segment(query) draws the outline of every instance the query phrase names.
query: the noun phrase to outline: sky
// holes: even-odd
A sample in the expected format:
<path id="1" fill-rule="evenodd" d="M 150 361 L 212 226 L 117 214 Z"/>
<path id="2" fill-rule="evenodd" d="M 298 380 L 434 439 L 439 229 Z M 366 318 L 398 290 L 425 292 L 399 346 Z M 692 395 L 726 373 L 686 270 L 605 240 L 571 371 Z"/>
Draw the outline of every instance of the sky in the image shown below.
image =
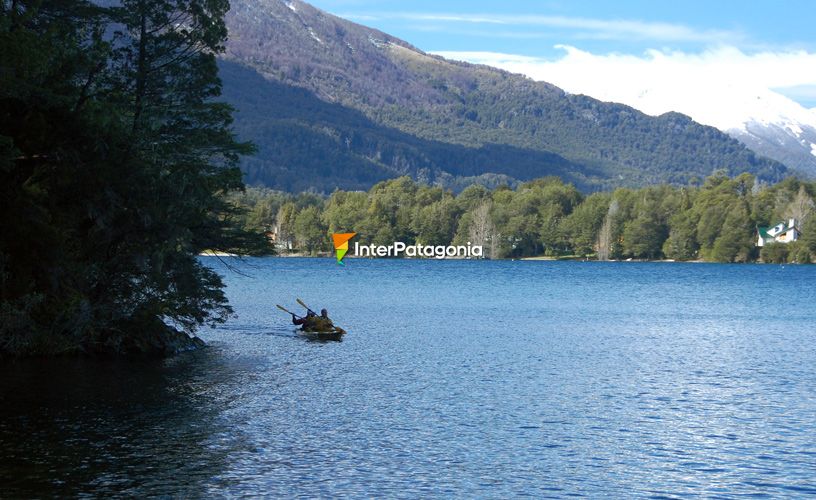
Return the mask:
<path id="1" fill-rule="evenodd" d="M 315 0 L 310 3 L 333 14 L 378 29 L 409 42 L 420 49 L 450 58 L 493 65 L 555 84 L 571 92 L 629 104 L 653 115 L 673 109 L 690 114 L 694 119 L 722 128 L 734 126 L 747 116 L 765 116 L 777 111 L 791 118 L 816 120 L 816 102 L 816 4 L 798 0 L 776 1 L 689 0 L 677 1 L 620 0 L 616 1 L 472 1 Z"/>

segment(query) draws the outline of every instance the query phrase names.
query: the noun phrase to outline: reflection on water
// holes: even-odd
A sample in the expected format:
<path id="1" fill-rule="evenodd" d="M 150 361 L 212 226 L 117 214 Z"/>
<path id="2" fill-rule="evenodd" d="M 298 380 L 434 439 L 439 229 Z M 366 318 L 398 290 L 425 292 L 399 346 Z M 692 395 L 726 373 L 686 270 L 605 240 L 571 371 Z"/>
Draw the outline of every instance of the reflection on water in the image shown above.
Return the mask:
<path id="1" fill-rule="evenodd" d="M 93 495 L 242 496 L 519 496 L 682 496 L 691 494 L 791 496 L 816 493 L 816 352 L 815 267 L 513 262 L 351 261 L 342 269 L 328 259 L 257 259 L 245 263 L 252 277 L 227 274 L 228 291 L 238 316 L 222 328 L 201 333 L 212 347 L 163 362 L 40 361 L 4 362 L 0 367 L 0 497 Z M 316 307 L 328 306 L 335 321 L 350 332 L 341 342 L 324 342 L 298 334 L 273 304 L 292 304 L 297 295 Z"/>
<path id="2" fill-rule="evenodd" d="M 223 387 L 240 381 L 253 367 L 251 362 L 224 365 L 216 348 L 167 361 L 117 362 L 67 360 L 6 362 L 0 369 L 0 446 L 4 459 L 0 474 L 0 497 L 20 497 L 38 495 L 74 496 L 86 492 L 104 496 L 112 494 L 140 495 L 145 494 L 196 496 L 206 494 L 209 481 L 225 469 L 228 453 L 250 445 L 219 416 L 222 410 L 236 403 L 234 394 L 224 393 Z"/>

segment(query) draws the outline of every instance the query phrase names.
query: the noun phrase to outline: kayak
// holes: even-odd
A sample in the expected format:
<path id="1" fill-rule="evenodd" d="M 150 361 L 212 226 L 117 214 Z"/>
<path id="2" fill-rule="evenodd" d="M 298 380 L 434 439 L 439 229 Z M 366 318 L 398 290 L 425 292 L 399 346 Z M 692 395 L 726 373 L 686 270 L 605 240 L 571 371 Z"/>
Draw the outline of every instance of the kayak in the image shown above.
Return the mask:
<path id="1" fill-rule="evenodd" d="M 334 340 L 339 340 L 346 333 L 344 329 L 338 327 L 334 327 L 329 330 L 320 331 L 308 329 L 301 329 L 300 334 L 306 337 L 310 337 L 319 339 Z"/>
<path id="2" fill-rule="evenodd" d="M 312 333 L 337 333 L 342 334 L 346 333 L 345 330 L 332 324 L 331 322 L 323 323 L 315 322 L 309 325 L 304 324 L 301 328 L 302 331 Z"/>
<path id="3" fill-rule="evenodd" d="M 322 317 L 318 316 L 299 299 L 296 301 L 308 310 L 310 314 L 305 317 L 299 316 L 289 311 L 279 304 L 275 306 L 285 312 L 292 315 L 293 321 L 296 319 L 301 320 L 294 323 L 303 325 L 300 330 L 303 335 L 314 337 L 332 339 L 338 339 L 347 332 L 343 329 L 333 325 L 327 316 Z M 325 308 L 322 313 L 325 315 Z"/>

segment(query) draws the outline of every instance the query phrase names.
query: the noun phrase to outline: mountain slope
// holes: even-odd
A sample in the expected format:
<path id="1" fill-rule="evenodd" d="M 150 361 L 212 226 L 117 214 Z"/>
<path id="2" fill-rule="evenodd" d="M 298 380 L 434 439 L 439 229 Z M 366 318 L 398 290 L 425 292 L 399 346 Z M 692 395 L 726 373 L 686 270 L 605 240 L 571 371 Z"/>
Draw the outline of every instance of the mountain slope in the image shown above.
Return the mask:
<path id="1" fill-rule="evenodd" d="M 811 177 L 816 176 L 816 127 L 801 123 L 795 123 L 795 127 L 782 123 L 772 123 L 757 121 L 745 122 L 742 128 L 728 130 L 729 135 L 739 140 L 755 152 L 776 160 Z"/>
<path id="2" fill-rule="evenodd" d="M 816 177 L 816 111 L 804 107 L 790 99 L 771 91 L 767 91 L 762 95 L 758 95 L 750 99 L 754 109 L 746 105 L 741 107 L 746 111 L 738 126 L 724 128 L 725 131 L 758 153 L 781 162 L 789 167 L 812 177 Z"/>
<path id="3" fill-rule="evenodd" d="M 787 175 L 784 165 L 756 156 L 741 144 L 714 128 L 700 125 L 683 115 L 672 113 L 653 118 L 624 105 L 601 102 L 585 96 L 569 95 L 557 87 L 488 67 L 450 61 L 429 55 L 394 37 L 332 16 L 299 1 L 259 0 L 234 0 L 227 20 L 230 34 L 223 74 L 226 98 L 239 109 L 236 126 L 242 136 L 259 144 L 260 154 L 245 165 L 249 181 L 292 190 L 310 187 L 324 191 L 337 187 L 364 188 L 379 179 L 402 174 L 455 187 L 471 181 L 504 182 L 557 174 L 587 190 L 662 182 L 685 183 L 722 168 L 731 173 L 750 171 L 771 182 Z"/>
<path id="4" fill-rule="evenodd" d="M 691 88 L 687 82 L 663 79 L 658 86 L 631 87 L 623 90 L 617 86 L 604 87 L 590 83 L 581 90 L 598 98 L 624 103 L 651 115 L 656 116 L 668 110 L 674 110 L 687 114 L 697 121 L 717 128 L 738 140 L 760 155 L 776 160 L 806 175 L 816 176 L 816 112 L 806 108 L 777 92 L 748 84 L 743 86 L 725 85 L 714 85 L 710 82 L 698 82 Z"/>
<path id="5" fill-rule="evenodd" d="M 721 114 L 726 118 L 701 120 L 726 132 L 746 145 L 755 152 L 778 161 L 811 177 L 816 176 L 816 112 L 806 108 L 789 98 L 769 89 L 748 89 L 738 93 L 733 89 L 718 92 L 710 91 L 718 101 Z"/>
<path id="6" fill-rule="evenodd" d="M 232 62 L 221 61 L 220 74 L 224 84 L 223 97 L 237 109 L 235 128 L 241 137 L 252 139 L 258 147 L 258 154 L 245 159 L 243 166 L 246 182 L 295 192 L 309 190 L 330 191 L 336 187 L 363 190 L 382 180 L 406 174 L 428 183 L 438 183 L 458 190 L 473 182 L 492 187 L 529 178 L 529 172 L 537 172 L 537 176 L 556 175 L 579 186 L 588 187 L 586 179 L 600 175 L 589 168 L 572 163 L 555 154 L 498 144 L 489 144 L 476 148 L 419 138 L 401 131 L 376 124 L 359 111 L 334 103 L 323 101 L 307 90 L 265 79 L 252 69 Z"/>

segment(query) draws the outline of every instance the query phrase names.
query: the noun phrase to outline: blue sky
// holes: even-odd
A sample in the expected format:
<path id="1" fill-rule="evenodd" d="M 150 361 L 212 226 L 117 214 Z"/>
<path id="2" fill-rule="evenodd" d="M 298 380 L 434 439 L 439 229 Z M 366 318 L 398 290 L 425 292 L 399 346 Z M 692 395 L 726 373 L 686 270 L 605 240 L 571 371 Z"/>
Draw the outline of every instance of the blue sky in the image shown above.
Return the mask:
<path id="1" fill-rule="evenodd" d="M 376 28 L 410 42 L 422 50 L 479 62 L 491 63 L 492 59 L 471 56 L 467 53 L 508 54 L 535 58 L 539 62 L 552 62 L 565 58 L 564 45 L 598 57 L 607 55 L 644 57 L 649 51 L 678 52 L 688 56 L 723 48 L 734 49 L 747 56 L 762 53 L 786 54 L 801 53 L 816 55 L 816 3 L 797 0 L 773 2 L 769 1 L 698 0 L 654 1 L 509 1 L 503 2 L 476 0 L 467 1 L 315 0 L 309 3 L 334 14 Z M 802 75 L 793 75 L 789 78 L 769 81 L 767 86 L 809 108 L 816 107 L 816 82 Z M 745 66 L 745 75 L 779 66 L 758 65 L 755 61 Z M 795 72 L 795 63 L 789 63 L 790 71 Z M 519 70 L 520 66 L 507 68 Z"/>
<path id="2" fill-rule="evenodd" d="M 465 1 L 314 0 L 312 4 L 322 9 L 379 29 L 404 39 L 427 51 L 492 51 L 544 57 L 557 55 L 553 45 L 566 43 L 591 52 L 641 52 L 648 48 L 668 48 L 690 51 L 721 43 L 738 46 L 747 50 L 776 49 L 816 49 L 816 3 L 801 1 L 723 1 L 719 0 L 645 1 L 524 1 L 490 2 L 481 0 Z M 638 34 L 638 25 L 647 28 Z"/>

